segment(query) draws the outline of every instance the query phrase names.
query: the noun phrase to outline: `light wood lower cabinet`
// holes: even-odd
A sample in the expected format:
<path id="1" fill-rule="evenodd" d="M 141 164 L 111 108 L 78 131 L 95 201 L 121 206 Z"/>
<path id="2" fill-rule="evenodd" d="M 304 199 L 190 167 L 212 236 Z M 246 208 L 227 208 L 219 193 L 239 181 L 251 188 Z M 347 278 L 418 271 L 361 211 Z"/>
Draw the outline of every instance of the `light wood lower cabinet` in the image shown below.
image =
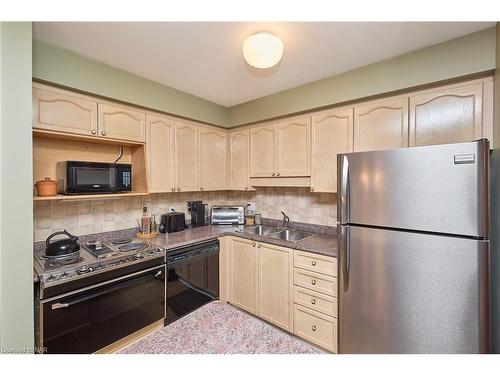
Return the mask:
<path id="1" fill-rule="evenodd" d="M 220 297 L 221 301 L 228 302 L 330 351 L 337 352 L 337 284 L 336 279 L 337 271 L 332 269 L 337 265 L 336 258 L 328 257 L 231 236 L 225 236 L 219 239 L 220 243 L 219 263 Z M 318 270 L 324 273 L 309 271 L 303 268 L 306 262 L 320 261 Z M 304 272 L 309 278 L 306 283 L 294 276 Z M 318 280 L 317 289 L 311 280 Z"/>
<path id="2" fill-rule="evenodd" d="M 259 316 L 276 325 L 288 331 L 293 332 L 293 250 L 291 249 L 258 243 L 257 245 L 258 253 L 258 273 L 259 277 L 258 294 L 258 306 Z"/>
<path id="3" fill-rule="evenodd" d="M 254 241 L 237 238 L 232 238 L 230 248 L 230 252 L 229 273 L 230 277 L 229 282 L 230 288 L 229 301 L 233 304 L 258 316 L 257 302 L 258 290 L 258 270 L 257 249 Z"/>
<path id="4" fill-rule="evenodd" d="M 305 307 L 295 304 L 294 307 L 294 332 L 296 335 L 333 352 L 337 352 L 338 334 L 337 330 L 338 328 L 337 319 Z"/>
<path id="5" fill-rule="evenodd" d="M 226 190 L 228 186 L 228 135 L 227 131 L 218 129 L 213 127 L 200 126 L 199 131 L 200 144 L 199 149 L 200 177 L 200 190 L 204 191 L 217 190 Z"/>

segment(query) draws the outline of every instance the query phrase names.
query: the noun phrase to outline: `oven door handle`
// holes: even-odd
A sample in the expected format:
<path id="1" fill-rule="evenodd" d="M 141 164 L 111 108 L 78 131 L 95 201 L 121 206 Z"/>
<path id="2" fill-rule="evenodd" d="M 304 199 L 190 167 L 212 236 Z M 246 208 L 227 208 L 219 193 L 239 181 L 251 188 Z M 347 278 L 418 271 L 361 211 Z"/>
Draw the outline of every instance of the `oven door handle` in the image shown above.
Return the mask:
<path id="1" fill-rule="evenodd" d="M 79 297 L 69 300 L 65 300 L 51 304 L 51 309 L 54 310 L 71 307 L 72 306 L 92 299 L 98 297 L 111 293 L 137 283 L 142 279 L 147 278 L 152 276 L 157 279 L 161 276 L 162 270 L 158 270 L 155 272 L 149 271 L 148 273 L 144 273 L 137 277 L 132 278 L 104 288 L 101 288 L 94 292 L 89 294 L 85 293 L 83 296 Z"/>

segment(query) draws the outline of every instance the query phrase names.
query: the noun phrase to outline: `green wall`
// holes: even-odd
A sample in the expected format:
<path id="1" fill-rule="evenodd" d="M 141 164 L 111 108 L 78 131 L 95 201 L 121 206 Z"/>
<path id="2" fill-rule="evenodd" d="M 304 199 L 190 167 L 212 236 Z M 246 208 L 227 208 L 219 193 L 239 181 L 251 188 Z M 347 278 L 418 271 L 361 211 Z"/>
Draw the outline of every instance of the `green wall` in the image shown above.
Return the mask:
<path id="1" fill-rule="evenodd" d="M 317 81 L 261 98 L 228 108 L 228 126 L 234 126 L 313 109 L 416 86 L 490 70 L 495 68 L 495 26 L 472 34 L 406 54 L 392 59 L 379 62 L 348 72 Z"/>
<path id="2" fill-rule="evenodd" d="M 0 162 L 0 284 L 0 347 L 4 350 L 24 351 L 33 347 L 33 256 L 32 159 L 31 111 L 32 103 L 31 77 L 32 65 L 32 22 L 1 22 L 0 27 L 0 148 L 1 155 Z"/>
<path id="3" fill-rule="evenodd" d="M 226 111 L 225 107 L 184 92 L 168 87 L 147 79 L 93 60 L 88 59 L 72 52 L 49 44 L 33 40 L 33 77 L 69 87 L 165 112 L 221 126 L 226 126 Z"/>

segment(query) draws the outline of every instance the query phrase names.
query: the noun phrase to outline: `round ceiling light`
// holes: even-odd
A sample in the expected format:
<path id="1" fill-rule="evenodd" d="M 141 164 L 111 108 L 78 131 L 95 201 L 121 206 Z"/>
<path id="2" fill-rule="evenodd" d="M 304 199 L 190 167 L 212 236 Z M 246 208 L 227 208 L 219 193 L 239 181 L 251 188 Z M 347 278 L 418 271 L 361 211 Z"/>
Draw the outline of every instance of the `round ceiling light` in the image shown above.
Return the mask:
<path id="1" fill-rule="evenodd" d="M 269 33 L 262 32 L 249 36 L 243 43 L 243 55 L 248 64 L 254 67 L 263 69 L 272 67 L 280 61 L 283 53 L 283 42 L 276 36 Z"/>

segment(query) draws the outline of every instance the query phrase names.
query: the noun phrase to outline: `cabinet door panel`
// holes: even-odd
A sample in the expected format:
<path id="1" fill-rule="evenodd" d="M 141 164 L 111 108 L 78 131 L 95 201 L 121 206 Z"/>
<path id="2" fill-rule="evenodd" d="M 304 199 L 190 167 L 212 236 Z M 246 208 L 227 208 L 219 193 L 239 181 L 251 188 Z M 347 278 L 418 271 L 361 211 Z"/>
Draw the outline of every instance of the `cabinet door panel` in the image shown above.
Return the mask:
<path id="1" fill-rule="evenodd" d="M 149 187 L 151 192 L 166 192 L 175 190 L 174 171 L 174 146 L 175 124 L 174 120 L 167 117 L 159 116 L 147 115 L 146 121 L 147 123 L 147 138 L 148 154 L 149 176 Z"/>
<path id="2" fill-rule="evenodd" d="M 257 272 L 258 272 L 256 247 L 252 246 L 252 241 L 233 238 L 231 246 L 231 260 L 230 264 L 231 282 L 230 289 L 231 291 L 230 302 L 235 305 L 254 314 L 258 314 L 257 303 Z"/>
<path id="3" fill-rule="evenodd" d="M 293 332 L 293 250 L 264 244 L 258 244 L 261 246 L 258 250 L 259 278 L 259 291 L 258 295 L 259 307 L 259 316 L 284 329 Z"/>
<path id="4" fill-rule="evenodd" d="M 353 108 L 348 109 L 334 110 L 320 113 L 316 115 L 312 116 L 312 123 L 311 182 L 311 191 L 318 192 L 337 192 L 337 153 L 353 152 Z"/>
<path id="5" fill-rule="evenodd" d="M 310 116 L 303 117 L 292 119 L 281 122 L 276 125 L 277 147 L 276 162 L 276 172 L 278 176 L 285 177 L 295 177 L 310 176 Z"/>
<path id="6" fill-rule="evenodd" d="M 134 110 L 119 106 L 102 103 L 98 103 L 99 119 L 99 136 L 104 136 L 108 138 L 141 142 L 145 142 L 145 114 Z"/>
<path id="7" fill-rule="evenodd" d="M 416 95 L 410 97 L 410 146 L 418 146 L 464 142 L 479 139 L 483 137 L 482 124 L 482 83 L 472 85 L 435 90 Z"/>
<path id="8" fill-rule="evenodd" d="M 229 178 L 229 188 L 232 190 L 249 190 L 249 129 L 230 132 L 229 158 L 230 167 Z"/>
<path id="9" fill-rule="evenodd" d="M 175 142 L 176 146 L 176 191 L 199 191 L 199 164 L 198 141 L 198 126 L 191 124 L 177 121 L 176 126 Z"/>
<path id="10" fill-rule="evenodd" d="M 270 125 L 261 126 L 250 129 L 250 177 L 271 177 L 275 170 L 275 126 L 272 124 Z"/>
<path id="11" fill-rule="evenodd" d="M 408 147 L 408 98 L 391 98 L 365 103 L 355 107 L 354 114 L 354 151 L 366 151 L 392 149 L 404 147 Z"/>
<path id="12" fill-rule="evenodd" d="M 37 88 L 33 88 L 32 94 L 33 106 L 33 127 L 40 129 L 92 136 L 97 135 L 97 101 L 76 95 L 54 92 Z"/>
<path id="13" fill-rule="evenodd" d="M 227 189 L 228 160 L 228 154 L 227 144 L 228 135 L 226 131 L 219 130 L 215 128 L 200 127 L 200 190 L 223 190 Z"/>

